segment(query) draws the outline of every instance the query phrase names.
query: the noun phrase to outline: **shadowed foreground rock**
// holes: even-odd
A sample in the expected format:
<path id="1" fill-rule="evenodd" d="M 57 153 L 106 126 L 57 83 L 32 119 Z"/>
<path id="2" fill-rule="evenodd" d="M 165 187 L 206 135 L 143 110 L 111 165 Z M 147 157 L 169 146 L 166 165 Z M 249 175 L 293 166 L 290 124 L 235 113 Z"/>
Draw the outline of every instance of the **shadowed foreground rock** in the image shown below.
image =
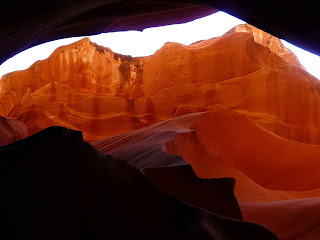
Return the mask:
<path id="1" fill-rule="evenodd" d="M 124 162 L 102 154 L 90 145 L 82 140 L 81 132 L 70 130 L 60 127 L 51 127 L 23 140 L 0 148 L 1 179 L 0 184 L 2 195 L 0 199 L 2 227 L 1 232 L 8 239 L 137 239 L 246 239 L 277 240 L 276 236 L 267 229 L 256 224 L 234 220 L 222 217 L 188 205 L 171 196 L 157 187 L 137 170 Z"/>
<path id="2" fill-rule="evenodd" d="M 142 170 L 153 181 L 159 186 L 178 198 L 190 204 L 227 217 L 236 218 L 238 202 L 245 221 L 254 222 L 267 226 L 282 240 L 319 240 L 320 230 L 319 224 L 320 216 L 316 213 L 319 208 L 320 186 L 319 168 L 320 146 L 296 142 L 280 137 L 265 129 L 241 112 L 233 111 L 219 105 L 211 107 L 207 112 L 193 113 L 174 118 L 140 129 L 97 141 L 91 144 L 104 153 L 120 158 Z M 235 201 L 231 183 L 224 182 L 218 185 L 213 184 L 221 178 L 232 178 L 237 181 L 234 189 Z M 232 208 L 222 204 L 227 202 L 237 202 Z M 190 164 L 196 176 L 186 168 L 185 163 Z M 301 222 L 295 220 L 300 218 Z"/>
<path id="3" fill-rule="evenodd" d="M 193 171 L 191 165 L 182 165 L 184 166 L 156 168 L 147 168 L 142 171 L 146 176 L 160 187 L 171 194 L 191 205 L 196 206 L 216 214 L 234 219 L 243 220 L 240 208 L 233 192 L 235 181 L 233 178 L 205 179 L 198 178 Z"/>

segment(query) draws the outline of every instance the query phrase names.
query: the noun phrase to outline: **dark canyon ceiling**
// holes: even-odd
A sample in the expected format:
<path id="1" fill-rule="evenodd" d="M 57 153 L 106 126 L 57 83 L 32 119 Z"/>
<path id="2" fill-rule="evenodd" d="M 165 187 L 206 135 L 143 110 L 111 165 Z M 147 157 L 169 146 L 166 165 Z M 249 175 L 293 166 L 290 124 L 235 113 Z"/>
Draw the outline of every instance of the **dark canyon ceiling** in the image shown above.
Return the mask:
<path id="1" fill-rule="evenodd" d="M 109 0 L 51 0 L 42 2 L 32 0 L 28 1 L 10 1 L 0 11 L 0 64 L 4 61 L 23 50 L 45 42 L 67 37 L 84 36 L 106 32 L 129 30 L 141 30 L 148 27 L 186 22 L 211 14 L 220 10 L 224 11 L 276 36 L 284 39 L 300 47 L 319 55 L 320 51 L 320 32 L 318 28 L 320 22 L 318 15 L 320 8 L 320 4 L 317 0 L 303 1 L 278 1 L 274 0 L 264 1 L 254 1 L 244 0 L 240 2 L 235 0 L 199 0 L 195 1 L 181 0 L 168 1 L 162 0 L 155 1 Z"/>

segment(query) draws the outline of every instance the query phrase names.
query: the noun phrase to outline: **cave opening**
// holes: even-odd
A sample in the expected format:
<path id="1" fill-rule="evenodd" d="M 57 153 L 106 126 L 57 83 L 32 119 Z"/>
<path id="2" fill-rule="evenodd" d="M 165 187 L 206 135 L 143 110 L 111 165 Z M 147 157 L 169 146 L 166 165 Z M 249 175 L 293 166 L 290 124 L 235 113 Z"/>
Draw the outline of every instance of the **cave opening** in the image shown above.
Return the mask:
<path id="1" fill-rule="evenodd" d="M 62 46 L 53 45 L 48 54 L 25 70 L 5 74 L 0 81 L 0 145 L 3 196 L 0 200 L 6 220 L 6 231 L 22 238 L 42 239 L 51 231 L 54 239 L 75 236 L 79 239 L 104 238 L 118 239 L 124 237 L 154 239 L 155 234 L 160 239 L 212 239 L 218 231 L 220 239 L 276 239 L 287 240 L 296 239 L 307 240 L 319 238 L 318 217 L 320 177 L 318 173 L 320 152 L 320 81 L 307 71 L 308 66 L 279 39 L 249 24 L 241 22 L 216 35 L 202 35 L 200 39 L 193 38 L 198 27 L 188 33 L 191 37 L 186 43 L 182 32 L 173 26 L 168 26 L 170 39 L 162 39 L 163 29 L 159 35 L 153 32 L 154 40 L 148 37 L 136 38 L 137 32 L 113 34 L 120 36 L 103 46 L 112 35 L 63 40 Z M 126 3 L 107 7 L 113 21 L 104 31 L 119 29 L 142 29 L 154 24 L 132 16 L 129 8 L 124 8 L 122 19 L 114 20 L 112 11 L 119 13 Z M 61 34 L 72 35 L 80 29 L 92 30 L 83 25 L 91 19 L 99 28 L 105 19 L 95 18 L 91 9 L 79 15 L 79 22 L 69 19 L 55 30 Z M 166 2 L 174 21 L 193 20 L 192 13 L 177 19 L 177 5 Z M 202 16 L 215 9 L 194 6 L 188 0 L 187 14 L 196 8 Z M 147 49 L 147 43 L 157 43 L 151 51 L 132 52 L 140 43 L 142 51 Z M 26 40 L 30 47 L 54 36 L 49 34 L 44 39 Z M 123 41 L 126 48 L 123 53 L 111 44 Z M 1 56 L 2 60 L 18 49 L 8 49 L 8 53 Z M 210 24 L 205 24 L 204 33 L 211 33 Z M 220 20 L 218 25 L 227 26 L 226 20 Z M 52 43 L 42 44 L 42 52 Z M 37 54 L 26 51 L 23 55 L 32 56 Z M 159 1 L 149 9 L 159 8 Z M 161 24 L 170 21 L 161 17 Z M 67 10 L 75 6 L 65 4 Z M 142 8 L 138 12 L 144 13 L 148 9 Z M 145 1 L 132 1 L 143 5 Z M 166 9 L 156 9 L 161 13 Z M 102 7 L 98 13 L 107 9 Z"/>

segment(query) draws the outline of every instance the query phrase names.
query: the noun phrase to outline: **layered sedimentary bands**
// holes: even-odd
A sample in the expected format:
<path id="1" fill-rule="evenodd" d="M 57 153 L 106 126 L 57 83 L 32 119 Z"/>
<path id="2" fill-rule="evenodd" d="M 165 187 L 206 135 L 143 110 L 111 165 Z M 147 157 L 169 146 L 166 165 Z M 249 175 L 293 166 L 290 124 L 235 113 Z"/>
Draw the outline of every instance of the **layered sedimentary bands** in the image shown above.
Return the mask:
<path id="1" fill-rule="evenodd" d="M 1 131 L 0 140 L 0 146 L 3 146 L 20 140 L 28 136 L 28 132 L 26 127 L 25 124 L 20 121 L 13 119 L 8 119 L 0 116 L 0 133 Z"/>
<path id="2" fill-rule="evenodd" d="M 306 72 L 294 54 L 283 46 L 280 40 L 249 25 L 239 25 L 221 37 L 198 42 L 187 46 L 176 43 L 167 43 L 152 56 L 137 58 L 117 54 L 86 39 L 57 49 L 47 60 L 37 62 L 25 71 L 14 72 L 3 77 L 0 83 L 0 115 L 18 122 L 9 131 L 20 132 L 2 145 L 24 138 L 29 133 L 32 137 L 0 148 L 0 156 L 5 163 L 4 187 L 7 198 L 0 200 L 11 206 L 7 213 L 14 213 L 9 223 L 22 229 L 17 236 L 43 237 L 53 229 L 66 238 L 76 229 L 82 229 L 76 234 L 93 239 L 122 239 L 127 236 L 145 239 L 250 239 L 318 240 L 320 236 L 320 177 L 318 173 L 320 166 L 320 81 Z M 24 194 L 28 185 L 41 206 L 35 214 L 22 209 L 34 200 L 32 195 L 23 203 L 16 187 Z M 27 221 L 29 215 L 33 215 L 28 227 L 16 222 L 20 215 Z M 50 222 L 41 222 L 42 230 L 37 232 L 38 216 L 45 216 Z M 61 126 L 82 131 L 84 139 L 92 144 L 85 143 L 78 132 L 50 126 Z M 19 178 L 28 179 L 26 171 L 34 177 L 20 185 Z M 1 124 L 5 130 L 10 122 L 4 118 Z M 69 199 L 66 203 L 61 197 L 68 192 Z M 75 223 L 67 229 L 63 221 Z M 11 210 L 20 204 L 21 210 Z"/>

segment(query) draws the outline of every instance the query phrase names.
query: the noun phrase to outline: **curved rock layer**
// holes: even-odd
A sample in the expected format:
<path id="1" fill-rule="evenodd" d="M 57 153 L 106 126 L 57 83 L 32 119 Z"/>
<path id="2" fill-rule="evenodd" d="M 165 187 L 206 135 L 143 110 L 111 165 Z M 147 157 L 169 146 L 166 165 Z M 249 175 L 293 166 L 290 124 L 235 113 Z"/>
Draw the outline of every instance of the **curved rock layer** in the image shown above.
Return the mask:
<path id="1" fill-rule="evenodd" d="M 185 46 L 177 43 L 167 43 L 152 56 L 141 58 L 134 58 L 113 53 L 110 49 L 102 47 L 90 42 L 87 38 L 73 44 L 59 48 L 46 60 L 37 62 L 27 70 L 12 73 L 4 76 L 0 83 L 0 115 L 24 121 L 31 135 L 51 125 L 59 125 L 83 131 L 84 137 L 89 142 L 143 127 L 164 120 L 192 112 L 203 111 L 216 103 L 233 110 L 241 111 L 266 129 L 282 137 L 299 142 L 320 144 L 320 104 L 320 84 L 318 80 L 306 72 L 290 51 L 285 49 L 280 40 L 250 26 L 246 25 L 231 31 L 223 36 Z"/>
<path id="2" fill-rule="evenodd" d="M 210 211 L 210 205 L 205 203 L 210 197 L 206 191 L 201 191 L 196 194 L 190 194 L 183 188 L 187 185 L 192 190 L 191 183 L 195 184 L 193 177 L 184 178 L 187 174 L 180 171 L 178 165 L 182 165 L 181 158 L 191 165 L 197 176 L 203 180 L 211 181 L 215 178 L 232 178 L 236 179 L 235 195 L 239 203 L 243 216 L 246 221 L 259 223 L 271 229 L 282 240 L 291 240 L 295 239 L 312 240 L 318 239 L 320 228 L 318 224 L 319 216 L 316 212 L 319 206 L 318 201 L 320 194 L 320 179 L 317 173 L 319 168 L 320 146 L 296 142 L 278 136 L 262 127 L 244 114 L 231 110 L 216 104 L 206 112 L 189 114 L 175 118 L 134 131 L 94 142 L 91 144 L 106 154 L 110 154 L 122 159 L 142 169 L 145 175 L 165 190 L 186 202 Z M 220 208 L 220 214 L 224 215 L 229 213 Z M 224 199 L 219 194 L 219 200 Z M 211 202 L 215 201 L 211 196 Z M 228 198 L 225 202 L 232 200 Z M 172 167 L 168 168 L 169 163 Z M 233 214 L 232 218 L 236 218 Z"/>
<path id="3" fill-rule="evenodd" d="M 191 240 L 195 239 L 206 240 L 225 240 L 232 239 L 237 240 L 248 239 L 275 240 L 279 239 L 269 230 L 257 224 L 240 221 L 224 217 L 189 205 L 163 191 L 154 184 L 137 169 L 120 160 L 115 159 L 110 156 L 105 156 L 83 140 L 80 132 L 70 130 L 60 127 L 51 127 L 23 140 L 0 148 L 1 168 L 1 179 L 0 184 L 2 195 L 0 199 L 1 219 L 3 223 L 1 234 L 8 239 L 97 239 L 154 239 L 158 240 L 171 239 Z M 203 184 L 194 185 L 194 192 L 200 191 L 201 187 L 210 188 L 209 196 L 214 195 L 219 199 L 218 195 L 223 195 L 223 189 L 230 185 L 227 179 L 208 181 L 203 180 Z M 228 201 L 229 208 L 239 211 L 239 207 L 236 201 Z M 218 210 L 220 205 L 228 205 L 215 200 L 214 204 Z M 234 199 L 231 185 L 229 199 Z"/>
<path id="4" fill-rule="evenodd" d="M 226 34 L 229 34 L 233 32 L 245 32 L 253 34 L 255 42 L 267 47 L 273 52 L 284 59 L 288 62 L 296 65 L 304 69 L 305 69 L 302 65 L 297 57 L 293 53 L 290 49 L 286 48 L 282 43 L 280 39 L 257 28 L 249 24 L 241 24 L 237 26 L 228 31 Z"/>
<path id="5" fill-rule="evenodd" d="M 8 119 L 0 116 L 0 146 L 3 146 L 20 140 L 27 137 L 28 135 L 28 131 L 24 123 L 18 120 L 12 119 Z"/>

